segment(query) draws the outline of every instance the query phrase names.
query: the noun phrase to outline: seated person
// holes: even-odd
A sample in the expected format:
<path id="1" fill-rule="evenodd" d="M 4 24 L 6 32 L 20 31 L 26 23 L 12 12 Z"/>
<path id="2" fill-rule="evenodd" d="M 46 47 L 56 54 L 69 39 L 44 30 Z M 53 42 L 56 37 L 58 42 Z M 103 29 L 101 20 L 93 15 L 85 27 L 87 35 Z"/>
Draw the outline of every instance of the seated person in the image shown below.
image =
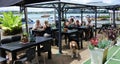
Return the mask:
<path id="1" fill-rule="evenodd" d="M 92 25 L 91 20 L 88 20 L 88 22 L 87 26 L 92 27 L 93 27 L 93 23 Z"/>
<path id="2" fill-rule="evenodd" d="M 74 27 L 75 26 L 74 21 L 74 19 L 72 17 L 69 22 L 69 27 Z"/>
<path id="3" fill-rule="evenodd" d="M 52 33 L 50 25 L 47 20 L 46 22 L 45 20 L 44 24 L 43 29 L 44 27 L 45 32 L 44 36 L 50 36 L 51 32 Z"/>
<path id="4" fill-rule="evenodd" d="M 79 20 L 76 20 L 75 27 L 80 27 L 81 26 Z"/>
<path id="5" fill-rule="evenodd" d="M 39 20 L 36 20 L 36 22 L 33 26 L 32 30 L 38 30 L 42 31 L 41 33 L 37 31 L 32 31 L 32 34 L 35 36 L 42 36 L 43 35 L 43 30 L 44 32 L 43 26 L 41 25 Z"/>
<path id="6" fill-rule="evenodd" d="M 89 29 L 88 28 L 86 32 L 88 39 L 93 37 L 93 27 L 92 29 L 93 25 L 93 23 L 92 25 L 90 18 L 88 21 L 87 27 L 88 25 Z"/>
<path id="7" fill-rule="evenodd" d="M 63 28 L 68 28 L 69 24 L 69 22 L 65 21 L 63 24 Z"/>
<path id="8" fill-rule="evenodd" d="M 85 21 L 81 21 L 81 26 L 86 26 L 86 22 Z"/>
<path id="9" fill-rule="evenodd" d="M 36 20 L 36 22 L 33 26 L 32 30 L 43 30 L 43 26 L 41 25 L 39 20 Z"/>

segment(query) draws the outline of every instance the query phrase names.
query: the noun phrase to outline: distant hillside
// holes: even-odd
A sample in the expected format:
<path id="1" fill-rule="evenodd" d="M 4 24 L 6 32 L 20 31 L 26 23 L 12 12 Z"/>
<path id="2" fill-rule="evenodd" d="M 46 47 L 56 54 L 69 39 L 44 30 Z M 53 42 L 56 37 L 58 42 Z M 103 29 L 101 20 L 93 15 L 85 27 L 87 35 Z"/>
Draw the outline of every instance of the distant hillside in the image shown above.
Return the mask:
<path id="1" fill-rule="evenodd" d="M 69 13 L 81 13 L 81 10 L 79 9 L 72 9 L 67 12 Z M 108 13 L 110 11 L 106 10 L 99 10 L 96 12 L 101 13 Z M 85 9 L 87 10 L 83 11 L 83 13 L 94 13 L 94 10 L 89 10 Z"/>
<path id="2" fill-rule="evenodd" d="M 37 13 L 41 14 L 45 14 L 49 13 L 50 14 L 54 13 L 54 11 L 43 11 L 41 12 L 28 12 L 28 14 L 39 14 Z M 79 9 L 71 9 L 66 12 L 68 13 L 81 13 L 81 10 Z M 108 10 L 100 10 L 96 11 L 99 13 L 108 13 Z M 82 12 L 86 13 L 94 13 L 94 11 L 92 10 L 86 10 Z M 17 11 L 11 11 L 14 13 L 19 14 L 21 12 Z M 9 12 L 7 11 L 0 11 L 0 15 L 1 14 L 4 12 Z M 57 14 L 57 11 L 56 12 Z"/>

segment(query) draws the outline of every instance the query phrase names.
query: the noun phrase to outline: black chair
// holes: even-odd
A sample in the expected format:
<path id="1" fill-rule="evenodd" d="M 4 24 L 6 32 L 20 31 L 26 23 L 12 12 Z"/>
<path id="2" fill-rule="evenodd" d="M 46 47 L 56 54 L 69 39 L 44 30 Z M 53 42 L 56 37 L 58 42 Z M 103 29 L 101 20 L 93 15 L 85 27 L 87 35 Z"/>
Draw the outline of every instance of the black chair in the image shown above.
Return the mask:
<path id="1" fill-rule="evenodd" d="M 69 39 L 69 42 L 72 41 L 76 41 L 78 46 L 78 49 L 80 49 L 79 42 L 79 38 L 77 34 L 72 34 L 74 35 L 70 35 L 68 39 Z M 68 49 L 70 44 L 70 43 L 68 43 Z"/>
<path id="2" fill-rule="evenodd" d="M 19 59 L 14 62 L 14 64 L 24 64 L 25 62 L 26 61 L 32 64 L 32 60 L 35 59 L 36 53 L 36 47 L 32 47 L 34 48 L 30 48 L 27 50 L 26 51 L 25 55 L 24 55 Z"/>
<path id="3" fill-rule="evenodd" d="M 21 40 L 21 36 L 19 35 L 14 36 L 10 37 L 12 38 L 12 42 L 19 41 Z"/>
<path id="4" fill-rule="evenodd" d="M 43 36 L 45 32 L 45 31 L 33 30 L 32 31 L 32 35 L 37 36 Z"/>
<path id="5" fill-rule="evenodd" d="M 1 44 L 5 44 L 13 42 L 12 41 L 12 39 L 10 38 L 6 38 L 1 40 Z"/>

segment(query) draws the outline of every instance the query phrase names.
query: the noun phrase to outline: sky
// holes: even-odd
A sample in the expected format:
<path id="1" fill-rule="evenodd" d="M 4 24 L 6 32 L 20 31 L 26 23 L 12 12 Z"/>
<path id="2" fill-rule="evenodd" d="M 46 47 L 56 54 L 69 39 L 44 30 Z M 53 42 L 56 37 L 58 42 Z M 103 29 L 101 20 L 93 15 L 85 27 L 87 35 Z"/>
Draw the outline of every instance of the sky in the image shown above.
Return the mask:
<path id="1" fill-rule="evenodd" d="M 79 3 L 86 4 L 84 3 L 95 2 L 102 2 L 110 4 L 120 4 L 120 0 L 63 0 L 61 1 L 66 1 Z M 28 12 L 31 11 L 29 12 L 33 12 L 46 11 L 50 11 L 54 9 L 49 9 L 41 8 L 37 9 L 39 8 L 28 8 Z M 12 10 L 16 11 L 19 11 L 19 7 L 14 7 L 16 6 L 12 7 L 2 7 L 1 6 L 0 11 L 7 11 L 5 10 L 14 11 Z"/>

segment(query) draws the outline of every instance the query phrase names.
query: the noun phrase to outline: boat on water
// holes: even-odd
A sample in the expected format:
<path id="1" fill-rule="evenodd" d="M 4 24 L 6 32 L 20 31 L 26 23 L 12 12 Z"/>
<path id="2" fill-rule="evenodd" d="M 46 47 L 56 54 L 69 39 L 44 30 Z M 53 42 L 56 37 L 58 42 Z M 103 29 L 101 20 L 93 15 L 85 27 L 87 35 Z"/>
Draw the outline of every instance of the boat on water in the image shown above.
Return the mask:
<path id="1" fill-rule="evenodd" d="M 51 16 L 47 14 L 46 14 L 44 15 L 42 15 L 41 18 L 46 18 Z"/>

